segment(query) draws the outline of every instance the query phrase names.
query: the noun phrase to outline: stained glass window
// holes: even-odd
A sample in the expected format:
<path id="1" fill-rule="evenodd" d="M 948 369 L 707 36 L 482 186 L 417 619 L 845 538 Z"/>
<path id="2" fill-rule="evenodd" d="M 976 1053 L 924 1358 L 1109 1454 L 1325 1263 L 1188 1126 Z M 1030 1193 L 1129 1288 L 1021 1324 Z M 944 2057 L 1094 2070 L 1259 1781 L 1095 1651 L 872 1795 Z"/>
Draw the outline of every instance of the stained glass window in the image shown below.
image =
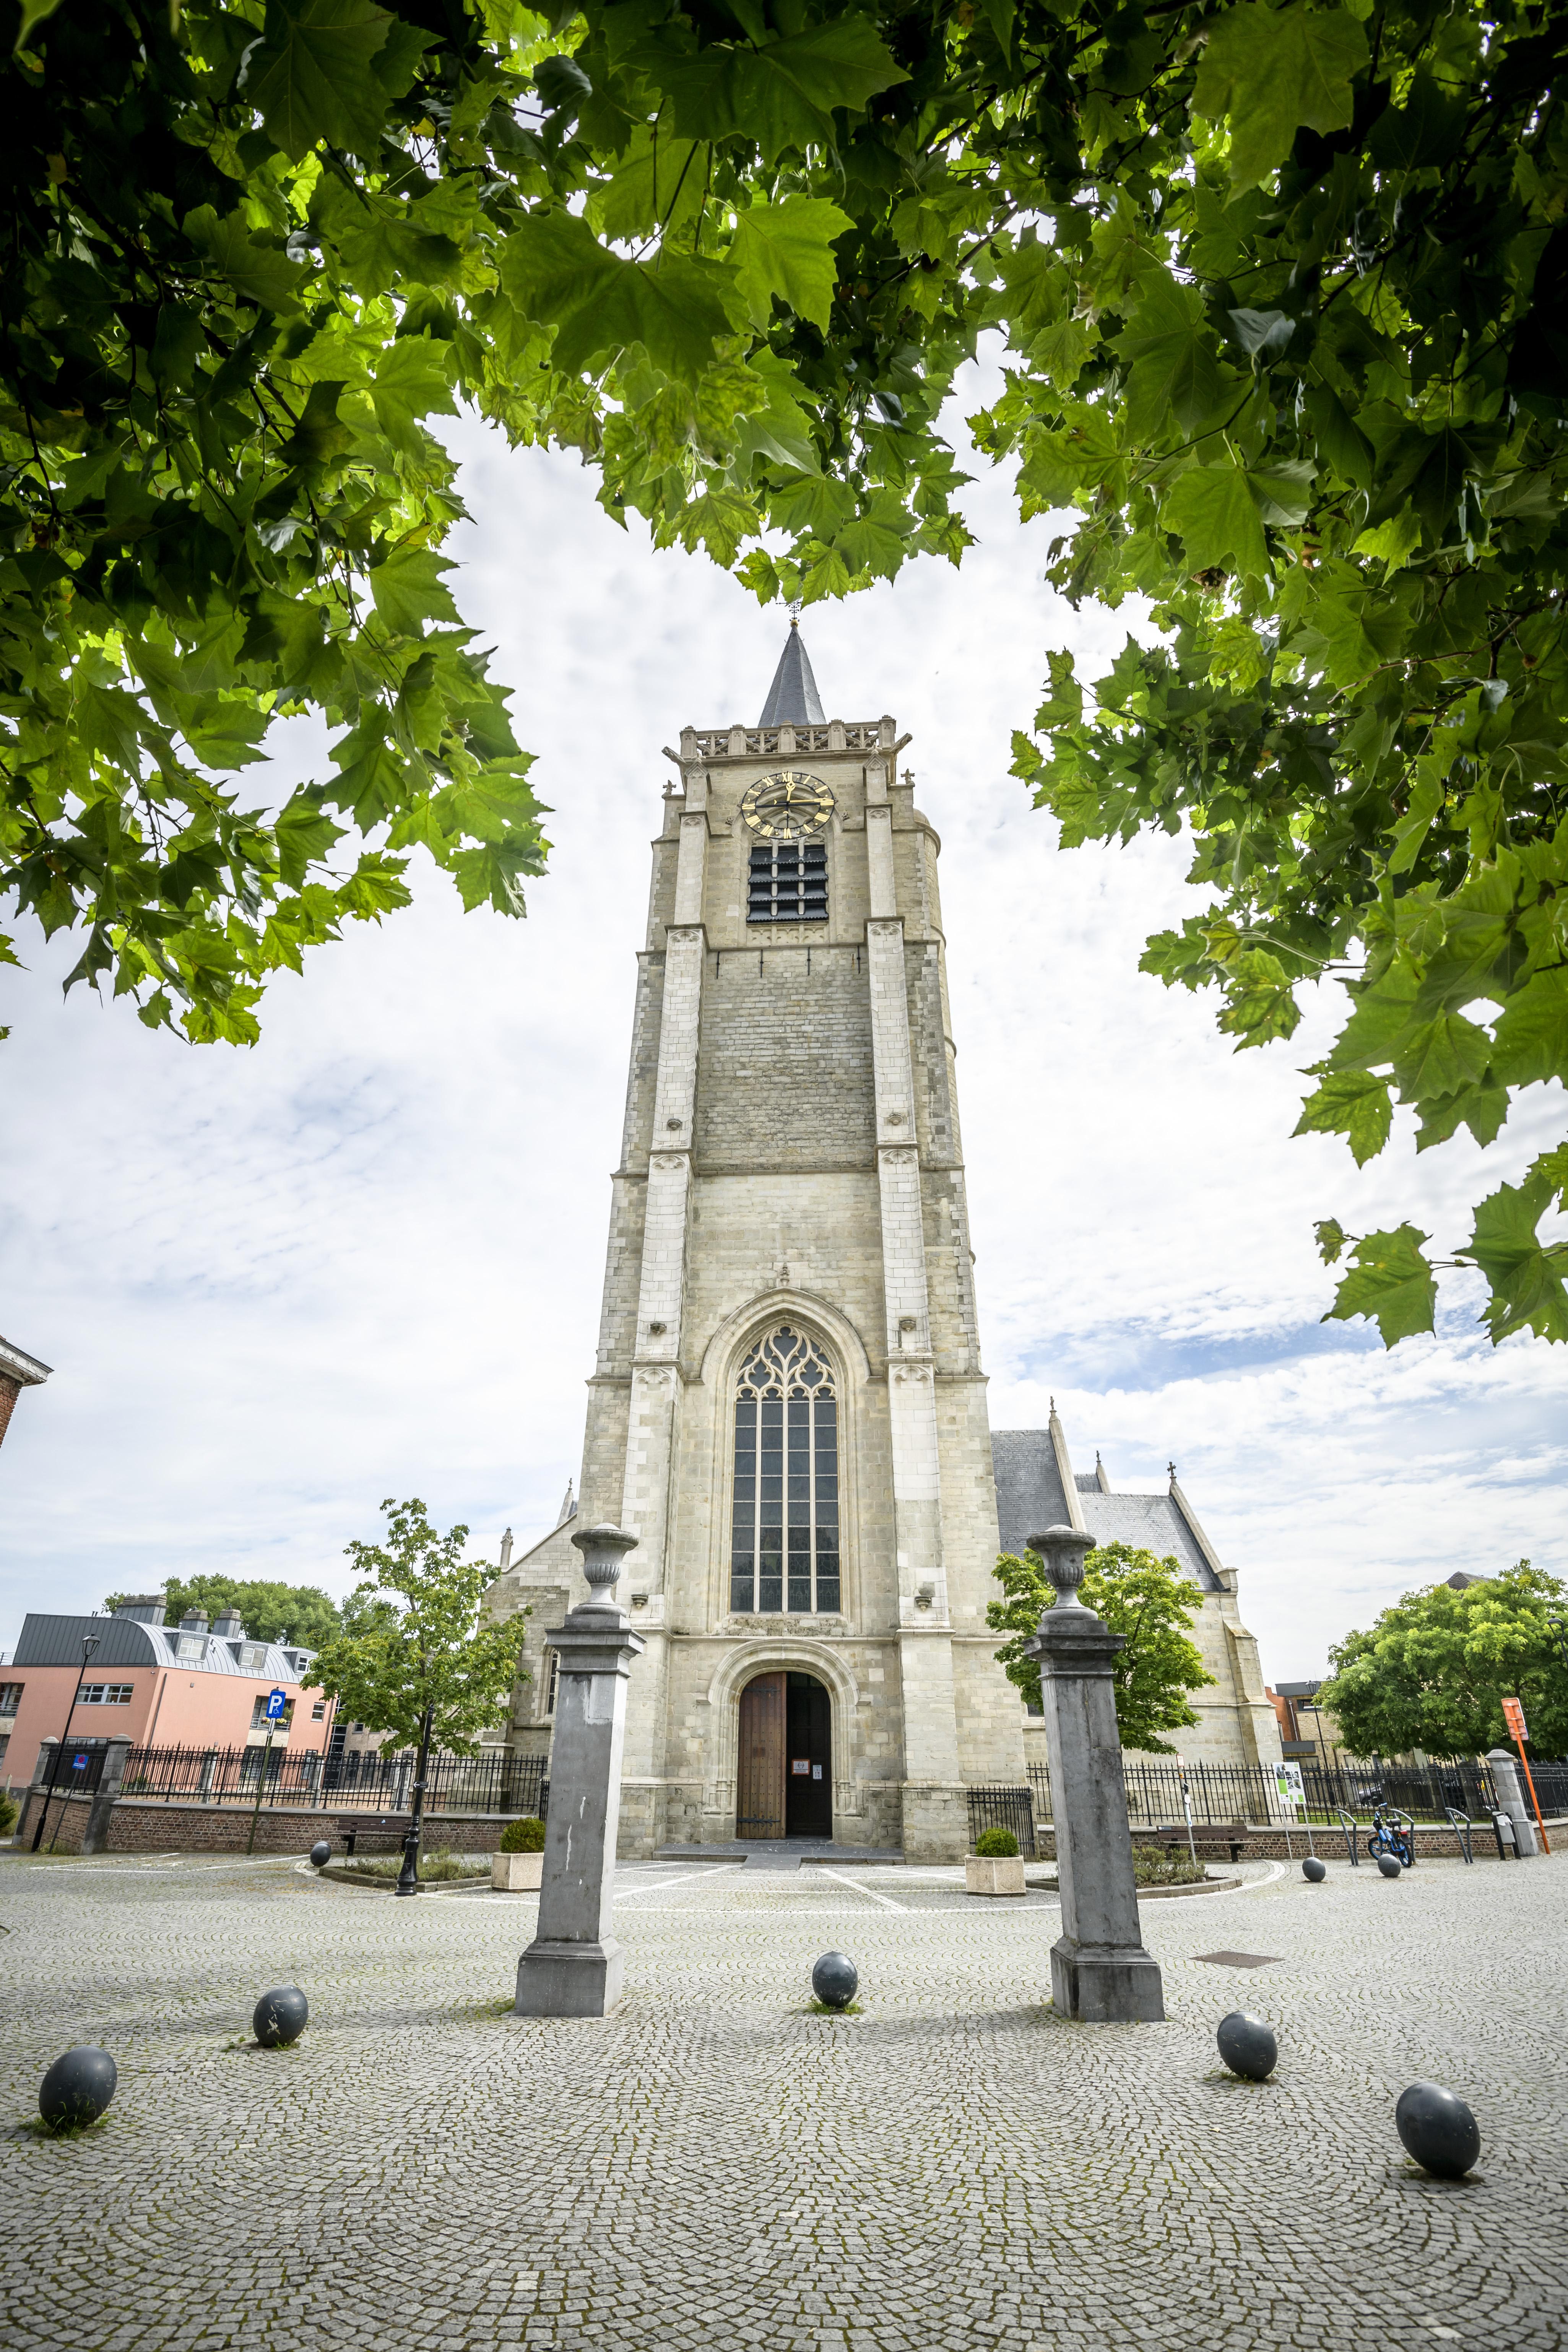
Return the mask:
<path id="1" fill-rule="evenodd" d="M 841 1609 L 836 1376 L 820 1344 L 785 1323 L 763 1339 L 741 1371 L 736 1392 L 731 1607 L 747 1612 L 836 1613 Z"/>

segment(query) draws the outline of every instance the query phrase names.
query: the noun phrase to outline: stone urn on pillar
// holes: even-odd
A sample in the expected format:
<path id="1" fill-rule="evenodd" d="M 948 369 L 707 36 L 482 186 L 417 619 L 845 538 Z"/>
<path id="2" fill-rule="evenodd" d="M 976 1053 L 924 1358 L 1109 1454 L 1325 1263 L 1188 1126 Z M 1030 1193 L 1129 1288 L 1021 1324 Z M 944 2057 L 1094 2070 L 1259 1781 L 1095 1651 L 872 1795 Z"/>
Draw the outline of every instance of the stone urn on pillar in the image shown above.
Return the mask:
<path id="1" fill-rule="evenodd" d="M 536 1937 L 519 1961 L 515 2009 L 521 2015 L 601 2016 L 617 2005 L 624 1981 L 624 1954 L 610 1931 L 627 1690 L 631 1663 L 646 1647 L 613 1596 L 625 1556 L 639 1538 L 616 1526 L 601 1523 L 570 1538 L 582 1553 L 591 1597 L 544 1636 L 559 1661 L 547 1823 Z"/>
<path id="2" fill-rule="evenodd" d="M 1078 1591 L 1094 1538 L 1081 1529 L 1059 1525 L 1028 1538 L 1029 1548 L 1040 1554 L 1058 1597 L 1024 1651 L 1038 1661 L 1050 1771 L 1063 1930 L 1051 1953 L 1053 2002 L 1060 2014 L 1086 2022 L 1156 2021 L 1165 2017 L 1160 1968 L 1142 1944 L 1113 1683 L 1114 1660 L 1126 1641 L 1083 1604 Z"/>

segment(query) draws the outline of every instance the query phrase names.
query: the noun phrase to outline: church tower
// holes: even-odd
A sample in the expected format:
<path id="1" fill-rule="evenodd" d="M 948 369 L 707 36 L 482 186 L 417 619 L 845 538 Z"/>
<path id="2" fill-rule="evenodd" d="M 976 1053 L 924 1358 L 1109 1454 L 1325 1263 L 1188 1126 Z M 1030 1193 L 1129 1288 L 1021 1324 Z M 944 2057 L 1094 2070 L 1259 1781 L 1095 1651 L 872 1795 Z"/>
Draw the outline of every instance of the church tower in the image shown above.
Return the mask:
<path id="1" fill-rule="evenodd" d="M 684 729 L 653 852 L 647 937 L 639 962 L 623 1143 L 615 1177 L 597 1361 L 590 1390 L 578 1524 L 615 1519 L 638 1536 L 622 1586 L 646 1647 L 630 1688 L 621 1820 L 623 1851 L 803 1833 L 925 1859 L 959 1859 L 968 1843 L 964 1783 L 1024 1779 L 1022 1710 L 984 1622 L 999 1538 L 976 1316 L 937 876 L 939 841 L 896 763 L 907 742 L 893 719 L 827 720 L 798 628 L 794 624 L 758 725 Z M 581 1595 L 566 1522 L 527 1558 L 537 1622 Z"/>

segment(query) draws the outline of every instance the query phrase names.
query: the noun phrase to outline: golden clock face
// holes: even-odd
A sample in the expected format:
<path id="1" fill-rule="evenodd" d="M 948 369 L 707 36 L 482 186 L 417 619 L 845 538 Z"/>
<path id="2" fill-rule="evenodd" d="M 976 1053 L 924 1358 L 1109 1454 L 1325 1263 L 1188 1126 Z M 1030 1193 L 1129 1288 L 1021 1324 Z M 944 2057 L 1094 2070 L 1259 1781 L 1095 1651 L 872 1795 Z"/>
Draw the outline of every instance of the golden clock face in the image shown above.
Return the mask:
<path id="1" fill-rule="evenodd" d="M 819 833 L 827 824 L 836 805 L 830 788 L 821 779 L 801 770 L 781 770 L 752 785 L 742 799 L 741 814 L 744 824 L 761 839 L 799 839 Z"/>

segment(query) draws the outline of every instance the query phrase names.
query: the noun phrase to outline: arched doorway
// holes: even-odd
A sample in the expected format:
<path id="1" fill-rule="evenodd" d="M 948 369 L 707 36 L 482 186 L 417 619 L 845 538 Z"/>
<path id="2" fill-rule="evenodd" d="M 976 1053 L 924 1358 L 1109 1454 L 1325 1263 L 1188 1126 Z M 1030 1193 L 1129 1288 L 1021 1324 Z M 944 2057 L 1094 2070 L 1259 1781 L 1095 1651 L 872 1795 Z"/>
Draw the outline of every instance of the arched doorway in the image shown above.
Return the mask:
<path id="1" fill-rule="evenodd" d="M 831 1707 L 827 1689 L 809 1672 L 782 1671 L 756 1675 L 740 1696 L 737 1750 L 737 1836 L 742 1840 L 797 1837 L 829 1839 L 832 1833 Z"/>

